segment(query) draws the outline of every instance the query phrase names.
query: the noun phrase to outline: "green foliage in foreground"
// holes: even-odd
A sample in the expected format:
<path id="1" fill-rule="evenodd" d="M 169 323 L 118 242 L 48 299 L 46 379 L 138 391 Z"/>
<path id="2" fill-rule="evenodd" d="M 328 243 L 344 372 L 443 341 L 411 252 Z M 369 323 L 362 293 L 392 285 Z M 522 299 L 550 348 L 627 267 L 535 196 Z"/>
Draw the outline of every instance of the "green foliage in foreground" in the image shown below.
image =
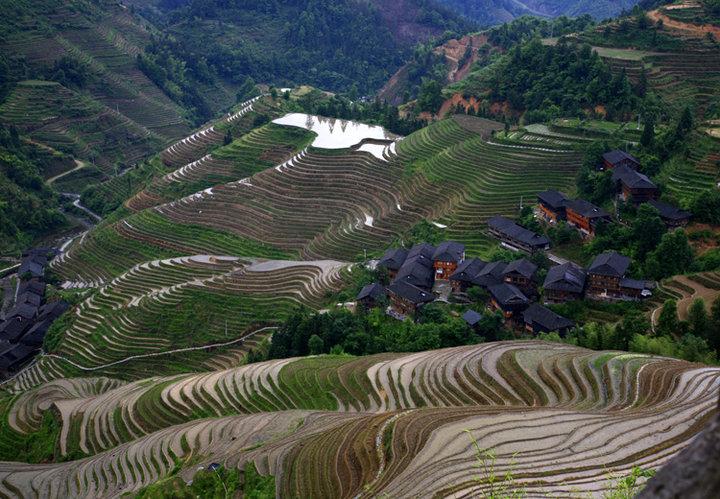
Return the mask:
<path id="1" fill-rule="evenodd" d="M 15 397 L 3 397 L 0 401 L 0 461 L 18 461 L 32 463 L 39 463 L 50 462 L 59 458 L 59 449 L 57 445 L 61 429 L 61 422 L 56 419 L 50 410 L 45 412 L 39 429 L 27 434 L 22 434 L 17 432 L 8 425 L 8 412 L 15 401 Z"/>
<path id="2" fill-rule="evenodd" d="M 178 464 L 170 477 L 141 489 L 135 496 L 136 499 L 194 499 L 198 498 L 209 499 L 227 499 L 231 497 L 235 497 L 239 494 L 246 499 L 271 499 L 275 497 L 275 478 L 271 476 L 263 476 L 258 473 L 253 463 L 246 463 L 242 474 L 236 469 L 228 470 L 221 466 L 214 471 L 203 469 L 195 474 L 190 485 L 186 484 L 177 474 L 181 468 Z"/>

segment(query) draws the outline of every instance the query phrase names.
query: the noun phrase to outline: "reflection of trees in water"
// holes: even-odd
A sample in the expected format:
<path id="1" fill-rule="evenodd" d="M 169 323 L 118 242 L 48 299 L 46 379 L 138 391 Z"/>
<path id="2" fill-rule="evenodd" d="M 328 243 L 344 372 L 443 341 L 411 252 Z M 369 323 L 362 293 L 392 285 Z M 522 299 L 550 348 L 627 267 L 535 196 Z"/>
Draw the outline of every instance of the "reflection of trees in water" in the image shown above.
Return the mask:
<path id="1" fill-rule="evenodd" d="M 281 125 L 301 127 L 314 132 L 318 135 L 313 144 L 315 147 L 328 148 L 344 148 L 356 145 L 365 139 L 381 139 L 388 140 L 396 137 L 380 126 L 365 124 L 341 119 L 316 116 L 299 113 L 293 113 L 275 120 L 274 123 Z"/>

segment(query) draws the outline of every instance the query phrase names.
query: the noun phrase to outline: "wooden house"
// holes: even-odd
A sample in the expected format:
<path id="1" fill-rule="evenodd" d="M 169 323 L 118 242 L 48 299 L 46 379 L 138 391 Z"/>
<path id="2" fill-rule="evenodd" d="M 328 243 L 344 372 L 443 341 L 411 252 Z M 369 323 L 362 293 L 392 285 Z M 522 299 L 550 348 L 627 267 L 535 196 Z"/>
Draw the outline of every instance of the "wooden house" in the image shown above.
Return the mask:
<path id="1" fill-rule="evenodd" d="M 692 215 L 691 212 L 683 210 L 667 203 L 656 200 L 651 200 L 647 202 L 649 204 L 658 210 L 661 218 L 668 228 L 676 228 L 686 226 L 689 222 Z"/>
<path id="2" fill-rule="evenodd" d="M 532 303 L 527 309 L 522 312 L 524 327 L 527 332 L 534 334 L 553 332 L 557 332 L 563 337 L 569 330 L 576 326 L 573 321 L 568 319 L 537 303 Z"/>
<path id="3" fill-rule="evenodd" d="M 432 258 L 435 271 L 435 279 L 446 280 L 457 270 L 459 264 L 465 260 L 465 248 L 463 244 L 451 241 L 447 241 L 440 244 L 435 251 Z"/>
<path id="4" fill-rule="evenodd" d="M 598 255 L 588 269 L 588 283 L 587 294 L 590 298 L 602 300 L 637 300 L 651 296 L 651 291 L 655 286 L 653 282 L 631 279 L 625 276 L 630 264 L 630 258 L 612 251 Z"/>
<path id="5" fill-rule="evenodd" d="M 659 196 L 659 189 L 647 176 L 627 166 L 621 166 L 614 169 L 612 177 L 613 182 L 617 185 L 619 199 L 631 202 L 637 205 L 655 199 Z"/>
<path id="6" fill-rule="evenodd" d="M 608 223 L 612 220 L 609 214 L 602 209 L 583 199 L 567 200 L 566 207 L 566 214 L 568 223 L 574 226 L 586 237 L 594 237 L 598 226 L 602 223 Z"/>
<path id="7" fill-rule="evenodd" d="M 435 296 L 431 293 L 427 291 L 402 281 L 396 281 L 387 288 L 391 309 L 397 314 L 401 316 L 414 316 L 418 309 L 424 305 L 435 300 Z"/>
<path id="8" fill-rule="evenodd" d="M 395 277 L 407 258 L 408 251 L 402 248 L 397 248 L 395 249 L 391 248 L 386 251 L 382 258 L 378 261 L 378 266 L 386 269 L 391 280 L 395 278 Z"/>
<path id="9" fill-rule="evenodd" d="M 467 289 L 475 284 L 474 280 L 487 264 L 487 263 L 479 259 L 471 258 L 473 259 L 467 259 L 460 263 L 454 273 L 448 277 L 454 292 L 465 292 Z"/>
<path id="10" fill-rule="evenodd" d="M 495 216 L 488 220 L 488 226 L 490 234 L 502 241 L 507 246 L 530 253 L 546 250 L 550 248 L 550 242 L 548 238 L 520 226 L 510 219 L 500 216 Z"/>
<path id="11" fill-rule="evenodd" d="M 568 198 L 561 192 L 553 190 L 550 190 L 538 193 L 537 197 L 538 203 L 538 212 L 542 218 L 549 222 L 554 223 L 566 220 L 566 205 Z"/>
<path id="12" fill-rule="evenodd" d="M 621 150 L 613 150 L 602 155 L 602 169 L 613 169 L 622 166 L 624 166 L 636 169 L 640 167 L 640 163 L 635 157 L 628 153 Z"/>
<path id="13" fill-rule="evenodd" d="M 586 280 L 586 273 L 584 269 L 571 262 L 555 266 L 549 269 L 543 284 L 545 303 L 563 303 L 569 301 L 579 300 L 583 298 Z"/>
<path id="14" fill-rule="evenodd" d="M 431 260 L 420 255 L 417 255 L 411 258 L 408 258 L 398 272 L 393 282 L 403 282 L 430 291 L 434 284 L 434 271 L 433 264 Z"/>
<path id="15" fill-rule="evenodd" d="M 503 278 L 504 282 L 515 285 L 526 293 L 532 290 L 534 291 L 535 285 L 535 277 L 538 269 L 537 265 L 524 258 L 509 263 L 503 271 Z"/>
<path id="16" fill-rule="evenodd" d="M 501 311 L 505 319 L 510 319 L 524 310 L 529 304 L 529 300 L 515 285 L 504 283 L 488 287 L 491 297 L 491 304 L 494 309 Z"/>
<path id="17" fill-rule="evenodd" d="M 366 309 L 370 309 L 379 305 L 386 297 L 386 292 L 385 287 L 378 283 L 372 283 L 363 287 L 359 294 L 357 295 L 356 300 L 358 306 L 361 306 Z"/>

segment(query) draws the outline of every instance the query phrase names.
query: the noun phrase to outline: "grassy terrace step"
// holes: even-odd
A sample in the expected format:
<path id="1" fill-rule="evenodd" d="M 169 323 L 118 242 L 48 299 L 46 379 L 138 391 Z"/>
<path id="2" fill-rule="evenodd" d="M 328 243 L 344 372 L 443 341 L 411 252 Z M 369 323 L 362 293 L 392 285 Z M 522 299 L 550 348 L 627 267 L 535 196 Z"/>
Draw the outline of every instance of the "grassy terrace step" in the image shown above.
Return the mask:
<path id="1" fill-rule="evenodd" d="M 74 462 L 36 466 L 7 462 L 0 464 L 1 492 L 33 490 L 44 495 L 85 495 L 92 485 L 96 494 L 116 495 L 137 489 L 168 474 L 178 461 L 189 470 L 198 462 L 183 463 L 192 454 L 236 468 L 253 461 L 262 473 L 277 475 L 277 489 L 282 495 L 309 497 L 369 496 L 478 495 L 487 491 L 483 482 L 473 479 L 478 473 L 473 441 L 482 449 L 494 449 L 496 473 L 512 472 L 516 485 L 535 494 L 557 495 L 571 485 L 574 491 L 598 494 L 610 487 L 614 475 L 625 476 L 633 466 L 656 468 L 685 446 L 715 411 L 720 369 L 645 355 L 591 351 L 567 345 L 538 342 L 502 342 L 409 354 L 386 354 L 360 358 L 329 356 L 278 360 L 212 372 L 149 379 L 128 383 L 94 380 L 62 380 L 46 384 L 14 399 L 4 399 L 3 420 L 13 430 L 1 433 L 0 446 L 11 447 L 45 430 L 43 408 L 55 403 L 59 417 L 55 431 L 46 435 L 58 453 L 92 456 Z"/>

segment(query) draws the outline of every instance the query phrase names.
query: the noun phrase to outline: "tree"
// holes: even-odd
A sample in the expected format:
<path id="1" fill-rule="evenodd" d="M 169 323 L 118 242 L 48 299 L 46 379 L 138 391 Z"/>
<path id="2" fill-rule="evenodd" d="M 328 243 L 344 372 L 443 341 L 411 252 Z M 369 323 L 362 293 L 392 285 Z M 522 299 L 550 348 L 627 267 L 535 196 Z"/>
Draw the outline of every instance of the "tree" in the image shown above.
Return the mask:
<path id="1" fill-rule="evenodd" d="M 635 335 L 646 335 L 650 328 L 650 324 L 645 315 L 640 312 L 635 310 L 625 315 L 622 322 L 616 326 L 615 334 L 617 343 L 616 347 L 623 350 L 629 350 L 631 340 L 632 340 Z"/>
<path id="2" fill-rule="evenodd" d="M 706 190 L 695 198 L 691 206 L 691 210 L 695 218 L 699 221 L 715 224 L 720 224 L 720 192 L 716 190 Z"/>
<path id="3" fill-rule="evenodd" d="M 660 242 L 663 235 L 666 231 L 666 227 L 661 218 L 657 209 L 648 203 L 644 203 L 639 207 L 636 219 L 633 223 L 631 232 L 632 240 L 635 244 L 635 252 L 636 258 L 640 261 L 644 261 L 647 254 L 656 248 Z"/>
<path id="4" fill-rule="evenodd" d="M 651 148 L 654 144 L 655 138 L 655 118 L 652 116 L 648 116 L 645 121 L 643 132 L 641 136 L 640 143 L 643 147 L 647 148 Z"/>
<path id="5" fill-rule="evenodd" d="M 324 352 L 324 342 L 322 338 L 316 334 L 313 334 L 310 338 L 308 342 L 308 349 L 311 355 L 318 355 Z"/>
<path id="6" fill-rule="evenodd" d="M 659 335 L 668 336 L 672 336 L 678 333 L 679 329 L 679 321 L 677 311 L 677 300 L 669 299 L 665 301 L 657 321 L 656 332 Z"/>
<path id="7" fill-rule="evenodd" d="M 232 134 L 230 129 L 228 129 L 223 139 L 223 144 L 225 145 L 229 145 L 233 140 Z"/>
<path id="8" fill-rule="evenodd" d="M 646 262 L 646 273 L 654 278 L 659 279 L 673 275 L 682 273 L 688 269 L 692 262 L 693 258 L 693 251 L 688 242 L 687 236 L 681 228 L 674 231 L 665 233 L 662 237 L 660 243 L 656 249 L 648 255 Z"/>
<path id="9" fill-rule="evenodd" d="M 418 97 L 418 105 L 420 110 L 435 113 L 438 111 L 443 102 L 441 85 L 436 80 L 426 79 L 422 85 Z"/>
<path id="10" fill-rule="evenodd" d="M 688 310 L 688 321 L 690 325 L 690 333 L 699 338 L 707 338 L 709 331 L 709 320 L 704 301 L 702 298 L 697 298 L 692 303 Z"/>
<path id="11" fill-rule="evenodd" d="M 711 309 L 710 320 L 708 331 L 708 341 L 711 347 L 715 350 L 718 355 L 720 355 L 720 295 L 714 299 Z"/>

